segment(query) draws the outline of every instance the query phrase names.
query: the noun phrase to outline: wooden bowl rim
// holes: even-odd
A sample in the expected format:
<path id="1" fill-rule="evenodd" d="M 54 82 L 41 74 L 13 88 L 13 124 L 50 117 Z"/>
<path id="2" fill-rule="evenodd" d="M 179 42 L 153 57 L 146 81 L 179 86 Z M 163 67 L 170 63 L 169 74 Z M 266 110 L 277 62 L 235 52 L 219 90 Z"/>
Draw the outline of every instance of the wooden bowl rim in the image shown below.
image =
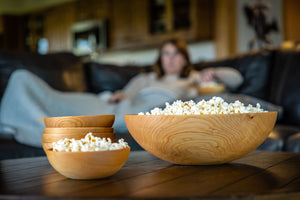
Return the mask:
<path id="1" fill-rule="evenodd" d="M 62 134 L 58 134 L 60 133 L 56 134 L 48 133 L 49 134 L 45 133 L 42 133 L 41 135 L 42 139 L 42 143 L 50 143 L 57 142 L 61 140 L 68 139 L 72 140 L 70 139 L 80 140 L 85 138 L 85 135 L 80 137 L 79 139 L 75 139 L 76 135 L 75 133 L 75 135 L 65 136 L 63 138 L 59 139 L 56 138 L 60 136 L 58 135 L 64 135 Z M 117 135 L 113 132 L 109 133 L 106 133 L 110 135 L 106 135 L 102 137 L 101 136 L 93 135 L 95 137 L 100 137 L 101 139 L 105 138 L 109 138 L 114 141 L 117 141 L 116 136 Z M 51 140 L 49 141 L 54 140 L 56 141 L 51 142 L 48 141 Z M 45 137 L 47 138 L 44 138 Z"/>
<path id="2" fill-rule="evenodd" d="M 86 133 L 43 133 L 41 134 L 52 135 L 57 135 L 55 136 L 62 135 L 76 135 L 74 136 L 82 134 L 87 135 L 88 133 L 97 134 L 115 134 L 115 132 L 90 132 Z"/>
<path id="3" fill-rule="evenodd" d="M 46 117 L 43 119 L 49 119 L 60 118 L 58 119 L 67 118 L 79 118 L 94 117 L 115 117 L 115 115 L 113 114 L 109 114 L 111 115 L 85 115 L 71 116 L 64 116 L 50 117 Z"/>
<path id="4" fill-rule="evenodd" d="M 47 132 L 47 134 L 87 134 L 91 132 L 100 133 L 112 133 L 114 132 L 114 128 L 112 127 L 45 127 L 44 129 L 44 133 Z"/>
<path id="5" fill-rule="evenodd" d="M 222 87 L 226 87 L 226 85 L 222 83 L 216 83 L 212 85 L 202 85 L 200 84 L 195 87 L 199 88 L 209 88 Z"/>
<path id="6" fill-rule="evenodd" d="M 102 151 L 95 151 L 79 152 L 72 152 L 58 151 L 54 151 L 50 149 L 46 149 L 45 151 L 47 155 L 47 152 L 63 154 L 71 154 L 69 153 L 76 154 L 74 153 L 79 154 L 94 153 L 92 154 L 97 153 L 101 153 L 99 152 L 104 153 L 115 152 L 120 151 L 129 150 L 131 149 L 129 145 L 128 147 L 121 149 L 108 150 Z M 42 144 L 44 143 L 46 142 L 42 142 Z"/>
<path id="7" fill-rule="evenodd" d="M 101 129 L 99 130 L 104 129 L 113 129 L 113 127 L 96 126 L 95 126 L 91 127 L 45 127 L 45 129 L 54 129 L 52 130 L 57 129 L 63 130 L 66 129 L 64 130 L 69 129 L 78 129 L 76 130 L 85 129 Z"/>
<path id="8" fill-rule="evenodd" d="M 115 119 L 115 115 L 113 114 L 109 114 L 111 115 L 86 115 L 66 116 L 46 117 L 43 118 L 43 119 L 45 127 L 51 127 L 55 128 L 66 127 L 66 128 L 71 127 L 69 128 L 76 127 L 112 127 L 114 123 Z M 71 125 L 70 126 L 70 121 L 79 121 L 78 120 L 84 123 L 83 124 L 75 125 L 77 124 Z M 63 124 L 64 122 L 68 123 L 64 125 Z"/>
<path id="9" fill-rule="evenodd" d="M 267 112 L 245 113 L 240 113 L 224 114 L 202 114 L 186 115 L 146 115 L 130 114 L 125 114 L 124 117 L 127 116 L 142 116 L 142 117 L 144 116 L 151 117 L 149 116 L 154 117 L 186 117 L 184 118 L 189 117 L 193 117 L 193 118 L 197 117 L 214 116 L 223 116 L 240 115 L 245 115 L 258 114 L 262 114 L 271 113 L 276 114 L 279 112 L 275 111 L 267 111 Z"/>

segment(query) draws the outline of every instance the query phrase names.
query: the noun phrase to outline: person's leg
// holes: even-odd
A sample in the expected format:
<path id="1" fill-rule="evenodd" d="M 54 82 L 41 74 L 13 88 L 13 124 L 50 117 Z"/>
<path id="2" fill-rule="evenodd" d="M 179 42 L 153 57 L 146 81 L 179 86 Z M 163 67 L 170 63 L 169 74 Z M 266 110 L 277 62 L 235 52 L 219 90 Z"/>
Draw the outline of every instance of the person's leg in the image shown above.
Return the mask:
<path id="1" fill-rule="evenodd" d="M 114 106 L 100 100 L 97 95 L 85 93 L 79 93 L 61 92 L 53 89 L 45 82 L 35 75 L 25 70 L 16 70 L 11 76 L 4 95 L 1 102 L 0 122 L 14 127 L 18 130 L 15 136 L 16 140 L 21 143 L 41 147 L 41 133 L 43 133 L 44 125 L 42 119 L 45 117 L 57 116 L 80 115 L 105 114 L 113 114 Z"/>
<path id="2" fill-rule="evenodd" d="M 151 89 L 153 90 L 149 90 L 146 92 L 141 92 L 134 98 L 130 100 L 126 99 L 120 102 L 116 108 L 115 112 L 117 113 L 114 127 L 117 132 L 122 132 L 120 133 L 128 132 L 125 121 L 123 116 L 127 114 L 137 114 L 141 112 L 145 113 L 156 107 L 164 108 L 165 107 L 165 103 L 167 102 L 171 103 L 177 99 L 174 95 L 162 89 Z"/>

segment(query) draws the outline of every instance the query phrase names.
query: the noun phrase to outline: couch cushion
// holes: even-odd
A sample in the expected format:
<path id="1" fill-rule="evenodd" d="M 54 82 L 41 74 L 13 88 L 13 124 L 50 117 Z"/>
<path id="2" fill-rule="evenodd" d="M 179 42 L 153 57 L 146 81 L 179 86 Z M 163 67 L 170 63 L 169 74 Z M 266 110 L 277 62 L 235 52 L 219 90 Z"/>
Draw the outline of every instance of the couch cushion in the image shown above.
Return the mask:
<path id="1" fill-rule="evenodd" d="M 85 78 L 82 64 L 79 58 L 70 53 L 59 53 L 43 55 L 40 55 L 36 53 L 22 52 L 14 52 L 0 51 L 0 95 L 2 96 L 6 86 L 8 80 L 12 72 L 17 69 L 26 69 L 34 73 L 40 77 L 44 80 L 51 86 L 56 89 L 63 91 L 85 91 Z"/>
<path id="2" fill-rule="evenodd" d="M 284 107 L 284 123 L 292 125 L 296 125 L 300 126 L 300 65 L 300 51 L 290 51 L 278 50 L 274 55 L 274 64 L 271 72 L 270 91 L 269 89 L 268 99 L 269 101 Z"/>
<path id="3" fill-rule="evenodd" d="M 287 139 L 286 146 L 286 151 L 295 152 L 300 153 L 300 133 L 296 133 L 298 134 L 295 134 L 291 136 Z"/>
<path id="4" fill-rule="evenodd" d="M 87 91 L 94 93 L 98 93 L 104 91 L 110 91 L 114 92 L 114 91 L 122 89 L 129 81 L 130 79 L 139 73 L 143 72 L 147 72 L 151 71 L 151 66 L 119 66 L 104 64 L 97 63 L 93 62 L 89 62 L 84 64 L 86 76 L 87 78 Z"/>
<path id="5" fill-rule="evenodd" d="M 0 160 L 9 159 L 21 158 L 25 157 L 29 157 L 44 156 L 46 155 L 42 148 L 38 148 L 32 147 L 25 145 L 21 144 L 17 142 L 12 138 L 6 138 L 2 137 L 2 135 L 0 132 Z"/>

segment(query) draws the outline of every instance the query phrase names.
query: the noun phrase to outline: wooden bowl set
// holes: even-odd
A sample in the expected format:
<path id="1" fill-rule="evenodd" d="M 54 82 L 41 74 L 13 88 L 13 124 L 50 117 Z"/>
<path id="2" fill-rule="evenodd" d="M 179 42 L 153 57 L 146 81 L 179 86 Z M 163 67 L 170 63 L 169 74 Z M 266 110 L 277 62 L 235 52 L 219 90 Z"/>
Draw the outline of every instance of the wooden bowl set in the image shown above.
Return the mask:
<path id="1" fill-rule="evenodd" d="M 227 163 L 242 157 L 254 150 L 265 140 L 273 128 L 276 122 L 277 112 L 271 112 L 234 114 L 189 115 L 124 115 L 125 122 L 130 133 L 137 142 L 147 151 L 159 158 L 172 163 L 186 165 L 211 165 Z M 125 149 L 99 152 L 55 152 L 50 150 L 49 146 L 45 146 L 45 142 L 51 142 L 65 137 L 78 135 L 78 138 L 82 137 L 86 132 L 91 131 L 95 134 L 106 136 L 113 133 L 112 126 L 114 118 L 106 121 L 105 125 L 94 123 L 93 120 L 87 120 L 81 119 L 75 116 L 62 120 L 58 118 L 45 118 L 45 132 L 42 136 L 44 141 L 43 146 L 51 165 L 59 172 L 67 177 L 77 179 L 91 179 L 107 177 L 113 174 L 121 168 L 126 161 L 130 151 L 130 147 Z"/>
<path id="2" fill-rule="evenodd" d="M 66 138 L 72 139 L 73 138 L 77 140 L 83 138 L 90 132 L 92 132 L 93 136 L 110 138 L 115 143 L 115 134 L 112 127 L 114 122 L 115 116 L 113 115 L 88 115 L 86 116 L 76 116 L 54 117 L 44 118 L 45 127 L 44 132 L 42 135 L 43 147 L 47 149 L 52 148 L 52 143 Z"/>
<path id="3" fill-rule="evenodd" d="M 61 174 L 69 178 L 76 179 L 96 179 L 110 176 L 117 172 L 125 163 L 129 155 L 130 147 L 118 150 L 99 151 L 87 152 L 56 152 L 52 150 L 52 142 L 55 142 L 65 138 L 73 138 L 77 140 L 85 137 L 86 133 L 92 132 L 93 136 L 111 138 L 112 142 L 115 142 L 115 134 L 112 127 L 115 117 L 114 115 L 94 115 L 92 116 L 81 116 L 59 117 L 44 118 L 45 126 L 44 133 L 42 134 L 43 148 L 52 167 Z"/>

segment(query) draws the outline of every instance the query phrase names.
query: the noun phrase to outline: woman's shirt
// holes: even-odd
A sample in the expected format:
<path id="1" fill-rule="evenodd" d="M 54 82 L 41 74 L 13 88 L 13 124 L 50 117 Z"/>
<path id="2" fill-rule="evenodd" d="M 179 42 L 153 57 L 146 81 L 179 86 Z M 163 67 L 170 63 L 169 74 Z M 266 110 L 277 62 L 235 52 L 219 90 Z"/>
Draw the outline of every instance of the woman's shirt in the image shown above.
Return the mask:
<path id="1" fill-rule="evenodd" d="M 202 82 L 200 77 L 201 71 L 197 71 L 193 70 L 188 77 L 182 78 L 177 75 L 166 75 L 160 78 L 153 72 L 140 74 L 131 79 L 131 81 L 127 84 L 123 90 L 124 94 L 125 94 L 126 98 L 133 98 L 140 93 L 139 92 L 145 88 L 153 87 L 154 88 L 159 88 L 167 90 L 174 94 L 178 97 L 183 98 L 192 98 L 197 95 L 197 91 L 195 86 Z M 222 67 L 215 69 L 218 76 L 218 80 L 225 84 L 229 89 L 233 89 L 237 87 L 242 83 L 243 79 L 240 73 L 236 70 L 232 68 Z"/>
<path id="2" fill-rule="evenodd" d="M 142 90 L 146 88 L 158 88 L 166 90 L 171 92 L 175 94 L 180 97 L 187 96 L 195 96 L 197 91 L 196 91 L 194 86 L 197 84 L 198 77 L 197 73 L 192 72 L 189 77 L 185 78 L 180 78 L 179 76 L 175 75 L 167 75 L 160 78 L 157 78 L 156 74 L 153 72 L 145 74 L 140 74 L 133 78 L 127 85 L 123 90 L 124 93 L 127 98 L 132 98 L 136 96 Z"/>

